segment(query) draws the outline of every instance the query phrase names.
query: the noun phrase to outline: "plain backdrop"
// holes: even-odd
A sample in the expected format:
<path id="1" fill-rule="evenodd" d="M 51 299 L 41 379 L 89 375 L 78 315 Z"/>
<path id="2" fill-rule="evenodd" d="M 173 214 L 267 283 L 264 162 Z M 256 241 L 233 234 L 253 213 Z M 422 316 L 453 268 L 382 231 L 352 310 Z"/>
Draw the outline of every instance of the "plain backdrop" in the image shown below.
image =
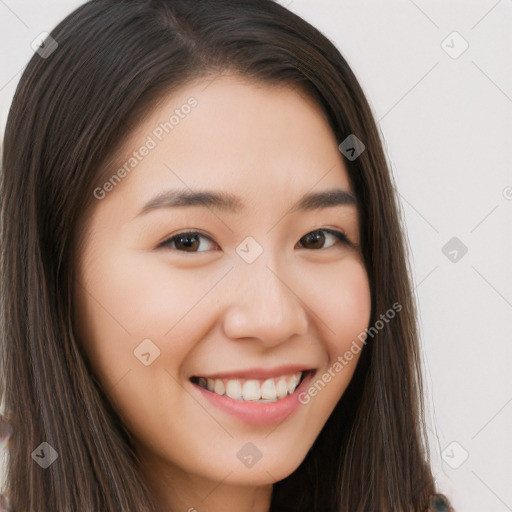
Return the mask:
<path id="1" fill-rule="evenodd" d="M 408 233 L 421 325 L 421 336 L 429 407 L 428 422 L 434 472 L 440 488 L 450 496 L 457 511 L 476 512 L 512 512 L 512 379 L 510 369 L 512 361 L 512 273 L 509 265 L 512 246 L 512 0 L 438 0 L 282 0 L 282 4 L 311 22 L 336 44 L 358 77 L 371 105 L 381 131 L 397 185 Z M 0 134 L 2 138 L 10 103 L 22 71 L 32 54 L 31 42 L 43 31 L 50 32 L 57 22 L 84 2 L 71 0 L 0 0 Z"/>

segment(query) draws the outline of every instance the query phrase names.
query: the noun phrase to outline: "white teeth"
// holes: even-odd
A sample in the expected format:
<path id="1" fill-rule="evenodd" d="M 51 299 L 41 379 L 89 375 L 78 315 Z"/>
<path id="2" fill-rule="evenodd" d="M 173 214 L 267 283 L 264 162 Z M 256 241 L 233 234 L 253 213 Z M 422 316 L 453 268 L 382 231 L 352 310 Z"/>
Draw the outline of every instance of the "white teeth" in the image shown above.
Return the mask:
<path id="1" fill-rule="evenodd" d="M 274 379 L 266 379 L 261 386 L 261 398 L 269 400 L 276 400 L 277 397 L 276 392 L 275 386 Z"/>
<path id="2" fill-rule="evenodd" d="M 299 383 L 302 375 L 302 373 L 294 374 L 293 374 L 291 379 L 289 380 L 288 385 L 288 393 L 291 394 L 295 390 Z"/>
<path id="3" fill-rule="evenodd" d="M 288 393 L 288 388 L 286 380 L 282 379 L 281 379 L 277 381 L 276 389 L 277 397 L 280 398 L 285 398 Z"/>
<path id="4" fill-rule="evenodd" d="M 232 379 L 234 380 L 229 380 L 227 381 L 225 394 L 230 398 L 240 400 L 242 397 L 242 389 L 240 381 L 236 379 Z"/>
<path id="5" fill-rule="evenodd" d="M 219 379 L 212 379 L 214 382 L 213 388 L 211 389 L 209 388 L 210 390 L 215 392 L 216 393 L 221 395 L 225 394 L 225 387 L 223 381 Z"/>
<path id="6" fill-rule="evenodd" d="M 250 401 L 274 401 L 281 399 L 294 392 L 298 385 L 302 376 L 302 372 L 298 372 L 294 374 L 281 376 L 276 378 L 270 378 L 263 381 L 254 379 L 217 379 L 198 377 L 198 384 L 208 390 L 220 395 L 226 395 L 232 399 Z"/>
<path id="7" fill-rule="evenodd" d="M 256 380 L 247 380 L 243 385 L 242 391 L 242 395 L 244 400 L 258 400 L 261 398 L 260 383 Z"/>

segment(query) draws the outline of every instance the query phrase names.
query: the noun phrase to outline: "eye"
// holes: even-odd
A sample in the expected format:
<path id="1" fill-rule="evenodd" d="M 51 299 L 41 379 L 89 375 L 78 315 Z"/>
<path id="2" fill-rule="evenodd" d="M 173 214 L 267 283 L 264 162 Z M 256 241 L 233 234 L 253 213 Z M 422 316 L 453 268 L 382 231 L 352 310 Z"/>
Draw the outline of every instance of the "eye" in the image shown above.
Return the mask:
<path id="1" fill-rule="evenodd" d="M 193 231 L 189 231 L 179 233 L 170 237 L 160 244 L 159 247 L 168 248 L 176 251 L 185 252 L 202 252 L 210 250 L 215 250 L 216 244 L 211 238 L 199 232 Z M 343 232 L 329 229 L 319 229 L 309 233 L 302 237 L 298 243 L 299 248 L 314 249 L 323 249 L 331 247 L 338 241 L 345 245 L 351 246 L 353 245 Z M 205 244 L 201 244 L 201 240 L 206 241 L 206 248 L 198 249 Z M 310 247 L 307 247 L 308 243 Z"/>
<path id="2" fill-rule="evenodd" d="M 164 247 L 183 252 L 202 252 L 213 249 L 209 248 L 198 250 L 201 245 L 201 240 L 206 240 L 211 246 L 216 245 L 211 238 L 198 232 L 189 231 L 176 234 L 166 240 L 159 245 L 159 247 Z"/>
<path id="3" fill-rule="evenodd" d="M 302 248 L 309 248 L 304 246 L 310 245 L 309 249 L 323 249 L 333 246 L 337 241 L 349 246 L 353 245 L 343 232 L 329 229 L 320 229 L 311 232 L 302 237 L 298 243 Z M 325 245 L 327 240 L 327 247 Z M 334 243 L 329 243 L 330 241 Z"/>

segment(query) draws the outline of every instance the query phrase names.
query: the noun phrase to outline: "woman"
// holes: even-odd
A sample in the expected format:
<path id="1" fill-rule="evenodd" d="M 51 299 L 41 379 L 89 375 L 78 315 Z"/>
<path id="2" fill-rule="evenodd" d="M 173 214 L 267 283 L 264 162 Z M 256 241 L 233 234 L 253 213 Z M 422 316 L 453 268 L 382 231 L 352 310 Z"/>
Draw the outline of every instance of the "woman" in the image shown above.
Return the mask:
<path id="1" fill-rule="evenodd" d="M 151 511 L 405 511 L 448 510 L 447 500 L 437 494 L 426 454 L 416 323 L 402 232 L 393 187 L 374 119 L 356 77 L 331 42 L 306 22 L 271 0 L 92 0 L 61 21 L 25 70 L 15 96 L 6 128 L 2 174 L 2 410 L 15 426 L 7 448 L 7 479 L 4 490 L 14 511 Z"/>

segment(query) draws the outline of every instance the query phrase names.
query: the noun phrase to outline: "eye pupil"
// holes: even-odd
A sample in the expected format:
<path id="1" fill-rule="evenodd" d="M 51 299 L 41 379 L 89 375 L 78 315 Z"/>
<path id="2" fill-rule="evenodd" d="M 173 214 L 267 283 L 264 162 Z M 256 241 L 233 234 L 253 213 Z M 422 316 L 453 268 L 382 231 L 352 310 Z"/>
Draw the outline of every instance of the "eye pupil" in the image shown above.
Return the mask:
<path id="1" fill-rule="evenodd" d="M 322 248 L 325 242 L 325 234 L 321 231 L 317 231 L 307 234 L 304 238 L 304 239 L 307 244 L 311 244 L 316 248 Z"/>
<path id="2" fill-rule="evenodd" d="M 176 247 L 180 246 L 186 251 L 194 252 L 199 246 L 199 241 L 197 235 L 186 235 L 184 236 L 179 236 L 176 240 Z"/>

